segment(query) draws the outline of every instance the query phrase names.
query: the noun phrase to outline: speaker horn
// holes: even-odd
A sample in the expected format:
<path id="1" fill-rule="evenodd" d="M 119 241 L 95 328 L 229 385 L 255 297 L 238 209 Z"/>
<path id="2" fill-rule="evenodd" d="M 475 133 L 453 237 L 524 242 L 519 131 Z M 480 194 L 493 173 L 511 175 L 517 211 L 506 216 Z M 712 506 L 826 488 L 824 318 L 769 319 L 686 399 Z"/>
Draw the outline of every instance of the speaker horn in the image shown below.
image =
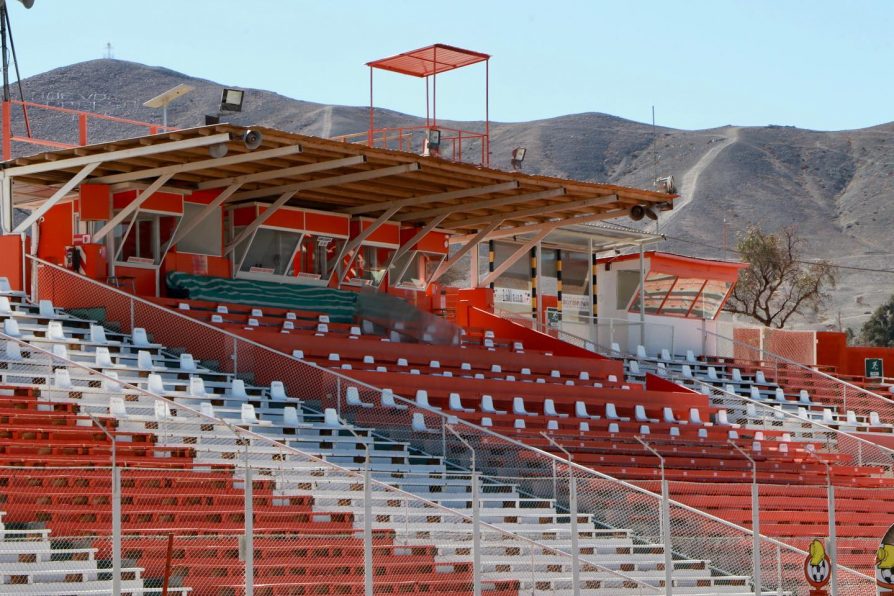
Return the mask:
<path id="1" fill-rule="evenodd" d="M 642 220 L 645 215 L 645 209 L 640 205 L 634 205 L 630 210 L 629 215 L 630 219 L 634 221 L 638 221 Z"/>
<path id="2" fill-rule="evenodd" d="M 263 140 L 263 135 L 259 131 L 251 130 L 247 130 L 243 135 L 242 139 L 245 146 L 250 152 L 259 148 Z"/>
<path id="3" fill-rule="evenodd" d="M 208 150 L 211 157 L 217 159 L 221 158 L 227 155 L 228 151 L 228 147 L 227 143 L 220 143 L 209 146 Z"/>

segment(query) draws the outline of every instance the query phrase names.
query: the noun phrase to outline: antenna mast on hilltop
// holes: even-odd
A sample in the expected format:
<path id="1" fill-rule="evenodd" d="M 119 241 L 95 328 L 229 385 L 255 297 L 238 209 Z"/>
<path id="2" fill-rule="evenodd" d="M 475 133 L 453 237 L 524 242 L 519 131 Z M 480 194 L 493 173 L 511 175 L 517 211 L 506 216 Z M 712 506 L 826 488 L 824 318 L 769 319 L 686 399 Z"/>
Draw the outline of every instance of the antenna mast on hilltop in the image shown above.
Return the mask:
<path id="1" fill-rule="evenodd" d="M 112 45 L 110 42 L 107 42 L 105 46 L 104 58 L 107 59 L 112 59 L 114 58 Z"/>

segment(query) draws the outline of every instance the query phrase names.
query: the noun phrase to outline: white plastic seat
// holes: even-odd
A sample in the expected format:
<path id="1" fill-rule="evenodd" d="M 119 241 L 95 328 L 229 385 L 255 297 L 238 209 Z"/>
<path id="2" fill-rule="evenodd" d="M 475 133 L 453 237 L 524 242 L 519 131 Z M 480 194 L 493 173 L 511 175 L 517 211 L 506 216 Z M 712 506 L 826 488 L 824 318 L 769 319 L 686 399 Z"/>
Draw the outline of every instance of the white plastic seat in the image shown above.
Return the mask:
<path id="1" fill-rule="evenodd" d="M 638 422 L 648 422 L 653 423 L 659 421 L 656 419 L 652 419 L 647 416 L 644 406 L 640 404 L 636 404 L 634 411 L 634 419 Z"/>
<path id="2" fill-rule="evenodd" d="M 328 361 L 333 362 L 339 362 L 340 360 L 340 354 L 336 353 L 329 353 L 328 357 Z"/>
<path id="3" fill-rule="evenodd" d="M 780 387 L 775 387 L 775 401 L 782 403 L 787 403 L 788 400 L 786 398 L 783 389 Z"/>
<path id="4" fill-rule="evenodd" d="M 693 378 L 693 374 L 690 365 L 686 364 L 684 364 L 681 369 L 681 373 L 684 378 L 691 379 Z"/>
<path id="5" fill-rule="evenodd" d="M 735 386 L 732 384 L 726 384 L 724 390 L 728 393 L 733 394 L 731 395 L 736 395 L 737 393 Z"/>
<path id="6" fill-rule="evenodd" d="M 154 368 L 151 354 L 147 351 L 143 350 L 139 350 L 137 354 L 137 369 L 144 371 L 150 371 Z"/>
<path id="7" fill-rule="evenodd" d="M 194 376 L 190 376 L 189 381 L 189 395 L 196 397 L 203 397 L 207 395 L 207 391 L 202 377 Z"/>
<path id="8" fill-rule="evenodd" d="M 244 424 L 259 424 L 259 420 L 256 413 L 255 409 L 253 405 L 248 403 L 241 403 L 241 422 Z"/>
<path id="9" fill-rule="evenodd" d="M 515 419 L 514 424 L 514 429 L 517 430 L 525 430 L 526 428 L 525 422 L 524 419 Z"/>
<path id="10" fill-rule="evenodd" d="M 222 314 L 227 314 L 229 313 L 228 308 L 227 306 L 223 305 L 218 305 L 216 308 L 216 312 Z"/>
<path id="11" fill-rule="evenodd" d="M 700 416 L 700 410 L 697 408 L 690 408 L 689 413 L 689 423 L 698 425 L 702 425 L 703 423 Z"/>
<path id="12" fill-rule="evenodd" d="M 575 404 L 575 416 L 579 418 L 594 419 L 599 419 L 599 415 L 593 415 L 589 414 L 587 410 L 586 403 L 582 401 L 576 401 Z"/>
<path id="13" fill-rule="evenodd" d="M 766 378 L 764 373 L 762 370 L 758 370 L 755 374 L 755 379 L 756 383 L 763 384 L 767 384 Z"/>
<path id="14" fill-rule="evenodd" d="M 563 418 L 567 418 L 569 414 L 560 413 L 556 412 L 555 403 L 553 399 L 548 398 L 544 400 L 544 415 L 554 417 Z"/>
<path id="15" fill-rule="evenodd" d="M 613 355 L 614 354 L 620 354 L 621 352 L 620 346 L 618 342 L 611 342 L 610 349 Z"/>
<path id="16" fill-rule="evenodd" d="M 151 345 L 148 339 L 147 333 L 144 328 L 137 327 L 133 329 L 132 334 L 132 342 L 134 346 L 141 347 L 146 347 Z"/>
<path id="17" fill-rule="evenodd" d="M 692 350 L 687 350 L 686 353 L 686 358 L 687 362 L 694 363 L 698 362 Z"/>
<path id="18" fill-rule="evenodd" d="M 650 427 L 647 425 L 641 425 L 639 429 L 639 434 L 642 435 L 647 435 L 651 434 Z"/>
<path id="19" fill-rule="evenodd" d="M 519 396 L 513 398 L 513 408 L 512 413 L 516 415 L 527 416 L 535 416 L 536 413 L 526 411 L 523 397 L 517 397 Z"/>
<path id="20" fill-rule="evenodd" d="M 670 352 L 667 348 L 662 348 L 660 351 L 660 359 L 666 362 L 671 361 L 672 359 Z"/>
<path id="21" fill-rule="evenodd" d="M 358 388 L 354 386 L 347 387 L 345 392 L 346 400 L 347 405 L 352 406 L 367 408 L 372 408 L 374 404 L 362 402 L 360 397 Z"/>
<path id="22" fill-rule="evenodd" d="M 329 331 L 328 324 L 324 323 L 319 323 L 316 327 L 316 333 L 319 334 L 327 334 Z"/>
<path id="23" fill-rule="evenodd" d="M 322 314 L 318 316 L 318 322 L 321 323 L 326 323 L 326 324 L 330 323 L 330 318 L 328 315 Z"/>
<path id="24" fill-rule="evenodd" d="M 753 441 L 752 446 L 752 451 L 757 452 L 761 452 L 762 450 L 761 442 L 759 441 Z"/>
<path id="25" fill-rule="evenodd" d="M 195 361 L 191 353 L 181 353 L 179 359 L 179 366 L 181 370 L 186 371 L 196 371 L 197 369 Z"/>
<path id="26" fill-rule="evenodd" d="M 441 367 L 440 362 L 437 360 L 431 360 L 429 363 L 429 368 L 436 369 L 440 369 Z"/>
<path id="27" fill-rule="evenodd" d="M 270 387 L 270 395 L 271 399 L 275 400 L 282 401 L 287 399 L 287 395 L 285 391 L 284 385 L 282 381 L 275 380 L 271 382 Z"/>
<path id="28" fill-rule="evenodd" d="M 672 407 L 664 407 L 662 411 L 663 421 L 666 423 L 676 424 L 681 422 L 676 419 Z"/>
<path id="29" fill-rule="evenodd" d="M 727 434 L 727 438 L 730 440 L 737 440 L 739 439 L 739 435 L 737 431 L 735 430 L 729 430 Z"/>
<path id="30" fill-rule="evenodd" d="M 697 432 L 699 438 L 707 438 L 708 436 L 708 430 L 705 428 L 699 428 Z"/>
<path id="31" fill-rule="evenodd" d="M 352 337 L 357 337 L 361 335 L 362 335 L 361 328 L 358 326 L 352 326 L 349 330 L 349 336 Z"/>
<path id="32" fill-rule="evenodd" d="M 426 433 L 432 433 L 437 432 L 436 430 L 427 428 L 424 417 L 422 413 L 414 413 L 412 417 L 412 421 L 411 425 L 413 431 L 417 432 Z"/>
<path id="33" fill-rule="evenodd" d="M 187 303 L 180 302 L 179 304 L 178 302 L 178 310 L 190 311 L 190 305 Z"/>
<path id="34" fill-rule="evenodd" d="M 750 389 L 750 399 L 757 401 L 762 401 L 763 397 L 759 390 L 757 386 L 752 385 Z"/>
<path id="35" fill-rule="evenodd" d="M 59 368 L 54 371 L 53 387 L 64 389 L 71 389 L 73 386 L 68 368 Z"/>
<path id="36" fill-rule="evenodd" d="M 493 340 L 494 339 L 486 338 L 483 343 L 484 347 L 492 349 L 495 347 L 495 344 Z"/>
<path id="37" fill-rule="evenodd" d="M 757 412 L 756 405 L 751 403 L 747 403 L 746 406 L 746 415 L 751 418 L 753 418 L 757 417 Z"/>
<path id="38" fill-rule="evenodd" d="M 482 427 L 491 427 L 493 426 L 493 422 L 491 418 L 489 417 L 482 417 L 480 423 Z"/>
<path id="39" fill-rule="evenodd" d="M 715 424 L 721 426 L 727 426 L 731 424 L 728 419 L 728 414 L 727 410 L 723 409 L 718 411 L 716 414 L 716 419 Z"/>
<path id="40" fill-rule="evenodd" d="M 296 349 L 292 351 L 292 357 L 301 360 L 305 359 L 304 358 L 304 354 L 303 350 L 297 349 Z"/>
<path id="41" fill-rule="evenodd" d="M 608 432 L 612 434 L 616 434 L 620 432 L 618 423 L 613 422 L 608 425 Z"/>
<path id="42" fill-rule="evenodd" d="M 298 319 L 296 313 L 290 311 L 290 312 L 285 313 L 285 319 L 290 321 L 294 321 Z"/>
<path id="43" fill-rule="evenodd" d="M 212 418 L 216 417 L 213 405 L 210 402 L 204 401 L 200 403 L 200 413 L 204 416 Z"/>
<path id="44" fill-rule="evenodd" d="M 846 410 L 846 421 L 848 425 L 857 425 L 858 421 L 856 415 L 856 413 L 852 410 Z"/>
<path id="45" fill-rule="evenodd" d="M 678 426 L 673 426 L 669 428 L 669 436 L 674 437 L 679 437 L 680 435 L 680 430 Z"/>
<path id="46" fill-rule="evenodd" d="M 512 350 L 517 353 L 523 353 L 524 351 L 524 347 L 522 342 L 519 342 L 515 341 L 517 342 L 513 342 Z"/>
<path id="47" fill-rule="evenodd" d="M 23 356 L 21 351 L 21 347 L 18 343 L 13 340 L 7 340 L 6 342 L 5 355 L 8 360 L 22 360 Z"/>
<path id="48" fill-rule="evenodd" d="M 90 342 L 98 344 L 104 344 L 108 343 L 104 328 L 100 325 L 90 324 Z"/>
<path id="49" fill-rule="evenodd" d="M 613 374 L 609 374 L 607 377 L 607 381 L 610 383 L 618 383 L 618 378 L 617 376 Z"/>
<path id="50" fill-rule="evenodd" d="M 628 368 L 631 375 L 640 375 L 641 371 L 638 360 L 630 360 L 628 363 Z"/>
<path id="51" fill-rule="evenodd" d="M 493 364 L 490 369 L 490 372 L 495 373 L 502 373 L 502 369 L 501 365 L 497 364 Z"/>
<path id="52" fill-rule="evenodd" d="M 754 435 L 754 440 L 761 442 L 765 440 L 765 435 L 763 431 L 756 431 Z"/>
<path id="53" fill-rule="evenodd" d="M 884 425 L 880 419 L 879 413 L 875 411 L 871 411 L 869 415 L 869 424 L 874 427 L 879 427 Z"/>
<path id="54" fill-rule="evenodd" d="M 0 293 L 9 294 L 13 293 L 8 278 L 4 276 L 5 277 L 0 277 Z"/>
<path id="55" fill-rule="evenodd" d="M 605 404 L 605 409 L 606 419 L 611 420 L 625 421 L 629 421 L 629 418 L 619 416 L 617 412 L 616 405 L 610 402 Z"/>
<path id="56" fill-rule="evenodd" d="M 352 365 L 349 363 L 343 363 L 340 368 L 343 370 L 352 370 Z"/>
<path id="57" fill-rule="evenodd" d="M 42 317 L 51 318 L 56 316 L 56 315 L 53 303 L 49 300 L 39 300 L 39 315 Z"/>
<path id="58" fill-rule="evenodd" d="M 224 320 L 222 316 L 218 314 L 213 314 L 211 317 L 211 322 L 220 324 L 224 323 Z"/>
<path id="59" fill-rule="evenodd" d="M 61 321 L 50 321 L 47 323 L 46 334 L 46 338 L 54 340 L 62 340 L 66 339 L 63 327 Z"/>
<path id="60" fill-rule="evenodd" d="M 464 412 L 469 413 L 474 412 L 474 409 L 468 408 L 464 408 L 461 402 L 461 397 L 459 393 L 453 392 L 449 394 L 449 409 L 452 411 Z"/>
<path id="61" fill-rule="evenodd" d="M 122 418 L 127 417 L 127 413 L 124 398 L 120 396 L 111 396 L 109 399 L 109 411 L 111 415 L 117 418 Z"/>
<path id="62" fill-rule="evenodd" d="M 100 346 L 96 348 L 94 359 L 94 365 L 98 368 L 110 368 L 114 366 L 111 357 L 110 353 L 108 348 Z"/>
<path id="63" fill-rule="evenodd" d="M 171 413 L 170 408 L 168 403 L 160 400 L 154 400 L 154 413 L 156 420 L 161 421 L 166 420 L 171 418 Z"/>
<path id="64" fill-rule="evenodd" d="M 707 370 L 707 378 L 713 381 L 719 381 L 719 379 L 716 368 L 712 366 L 709 366 Z"/>
<path id="65" fill-rule="evenodd" d="M 252 308 L 250 312 L 250 316 L 253 317 L 261 317 L 263 316 L 263 312 L 261 309 L 257 308 Z"/>
<path id="66" fill-rule="evenodd" d="M 520 374 L 528 376 L 532 374 L 530 368 L 525 367 L 520 370 Z"/>
<path id="67" fill-rule="evenodd" d="M 428 398 L 428 392 L 423 389 L 419 389 L 416 393 L 416 397 L 415 401 L 417 406 L 436 410 L 440 409 L 429 404 Z"/>
<path id="68" fill-rule="evenodd" d="M 283 409 L 283 426 L 291 427 L 295 427 L 299 426 L 300 422 L 298 417 L 297 408 L 292 406 L 288 406 Z"/>
<path id="69" fill-rule="evenodd" d="M 366 364 L 374 364 L 375 360 L 373 356 L 369 355 L 365 355 L 363 358 L 363 363 Z"/>
<path id="70" fill-rule="evenodd" d="M 732 368 L 732 378 L 734 382 L 741 383 L 743 379 L 742 376 L 740 369 L 736 368 Z"/>
<path id="71" fill-rule="evenodd" d="M 805 389 L 801 389 L 799 393 L 799 402 L 803 404 L 809 405 L 813 403 L 810 398 L 809 392 Z"/>
<path id="72" fill-rule="evenodd" d="M 326 408 L 324 411 L 324 420 L 323 425 L 327 427 L 334 428 L 338 428 L 342 426 L 342 424 L 338 417 L 337 411 L 333 408 Z"/>
<path id="73" fill-rule="evenodd" d="M 825 408 L 822 412 L 822 420 L 823 424 L 830 425 L 835 423 L 834 416 L 832 410 Z"/>
<path id="74" fill-rule="evenodd" d="M 400 367 L 404 367 L 408 366 L 408 360 L 405 358 L 398 358 L 396 365 Z"/>
<path id="75" fill-rule="evenodd" d="M 589 373 L 586 371 L 580 371 L 579 376 L 579 380 L 586 381 L 590 380 Z"/>
<path id="76" fill-rule="evenodd" d="M 68 360 L 68 351 L 66 345 L 62 344 L 52 344 L 52 354 L 56 357 L 62 359 Z"/>
<path id="77" fill-rule="evenodd" d="M 550 377 L 553 378 L 561 378 L 561 374 L 560 371 L 556 370 L 551 370 L 550 373 Z"/>
<path id="78" fill-rule="evenodd" d="M 492 396 L 486 394 L 482 395 L 481 408 L 482 412 L 499 415 L 506 414 L 506 412 L 504 411 L 497 410 L 494 405 Z"/>
<path id="79" fill-rule="evenodd" d="M 160 395 L 166 393 L 162 378 L 159 374 L 155 373 L 149 373 L 147 380 L 147 387 L 149 392 L 154 393 Z"/>
<path id="80" fill-rule="evenodd" d="M 586 421 L 582 421 L 580 422 L 579 423 L 579 433 L 583 433 L 588 432 L 590 431 L 590 427 L 588 422 Z"/>
<path id="81" fill-rule="evenodd" d="M 294 324 L 294 322 L 289 320 L 284 320 L 282 326 L 282 330 L 285 331 L 290 331 L 295 329 Z"/>
<path id="82" fill-rule="evenodd" d="M 8 296 L 0 296 L 0 314 L 9 315 L 13 314 L 13 311 Z"/>
<path id="83" fill-rule="evenodd" d="M 642 345 L 638 345 L 636 350 L 636 354 L 638 359 L 643 359 L 648 358 L 646 350 L 644 346 Z"/>
<path id="84" fill-rule="evenodd" d="M 408 406 L 404 404 L 399 404 L 395 401 L 394 396 L 392 389 L 388 388 L 383 388 L 381 395 L 381 403 L 383 407 L 388 408 L 402 410 L 408 409 Z"/>
<path id="85" fill-rule="evenodd" d="M 557 431 L 559 430 L 559 426 L 558 421 L 554 420 L 548 420 L 547 423 L 547 430 L 550 431 Z"/>

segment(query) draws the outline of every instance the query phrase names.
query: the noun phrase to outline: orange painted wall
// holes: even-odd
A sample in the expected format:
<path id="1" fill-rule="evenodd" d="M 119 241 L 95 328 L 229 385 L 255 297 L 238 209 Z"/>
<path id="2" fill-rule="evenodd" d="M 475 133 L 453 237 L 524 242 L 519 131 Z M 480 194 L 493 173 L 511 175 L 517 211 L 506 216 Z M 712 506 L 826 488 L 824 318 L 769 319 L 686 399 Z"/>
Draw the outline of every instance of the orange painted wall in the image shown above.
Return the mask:
<path id="1" fill-rule="evenodd" d="M 62 204 L 57 204 L 45 213 L 40 228 L 40 233 L 38 249 L 38 254 L 40 258 L 59 265 L 63 265 L 65 258 L 65 248 L 72 245 L 73 239 L 73 201 Z"/>
<path id="2" fill-rule="evenodd" d="M 4 255 L 0 262 L 0 277 L 6 277 L 9 282 L 12 289 L 16 291 L 23 291 L 22 282 L 22 261 L 23 255 L 22 238 L 18 235 L 6 235 L 0 237 L 0 255 Z M 30 243 L 27 237 L 25 241 Z"/>
<path id="3" fill-rule="evenodd" d="M 847 346 L 845 333 L 840 332 L 817 332 L 817 364 L 836 367 L 837 372 L 847 375 L 863 375 L 865 371 L 865 358 L 882 358 L 885 376 L 894 376 L 894 348 L 863 346 Z"/>
<path id="4" fill-rule="evenodd" d="M 148 296 L 152 296 L 156 295 L 156 272 L 155 270 L 117 265 L 115 268 L 116 275 L 119 279 L 129 277 L 134 278 L 134 287 L 136 295 Z M 130 288 L 129 282 L 126 283 L 122 281 L 122 288 L 129 290 Z"/>

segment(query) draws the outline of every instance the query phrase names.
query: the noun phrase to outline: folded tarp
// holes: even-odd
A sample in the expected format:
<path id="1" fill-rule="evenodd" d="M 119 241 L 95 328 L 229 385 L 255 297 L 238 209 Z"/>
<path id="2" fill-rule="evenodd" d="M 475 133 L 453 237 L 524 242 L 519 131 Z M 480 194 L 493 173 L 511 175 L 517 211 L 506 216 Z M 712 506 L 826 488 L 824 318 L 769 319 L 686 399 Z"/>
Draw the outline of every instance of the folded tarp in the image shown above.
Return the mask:
<path id="1" fill-rule="evenodd" d="M 168 272 L 167 283 L 173 294 L 195 300 L 241 304 L 260 307 L 264 306 L 297 310 L 305 310 L 328 314 L 332 322 L 349 323 L 353 322 L 355 317 L 357 298 L 355 293 L 327 288 L 251 280 L 231 279 L 216 277 L 201 276 L 180 272 Z"/>

